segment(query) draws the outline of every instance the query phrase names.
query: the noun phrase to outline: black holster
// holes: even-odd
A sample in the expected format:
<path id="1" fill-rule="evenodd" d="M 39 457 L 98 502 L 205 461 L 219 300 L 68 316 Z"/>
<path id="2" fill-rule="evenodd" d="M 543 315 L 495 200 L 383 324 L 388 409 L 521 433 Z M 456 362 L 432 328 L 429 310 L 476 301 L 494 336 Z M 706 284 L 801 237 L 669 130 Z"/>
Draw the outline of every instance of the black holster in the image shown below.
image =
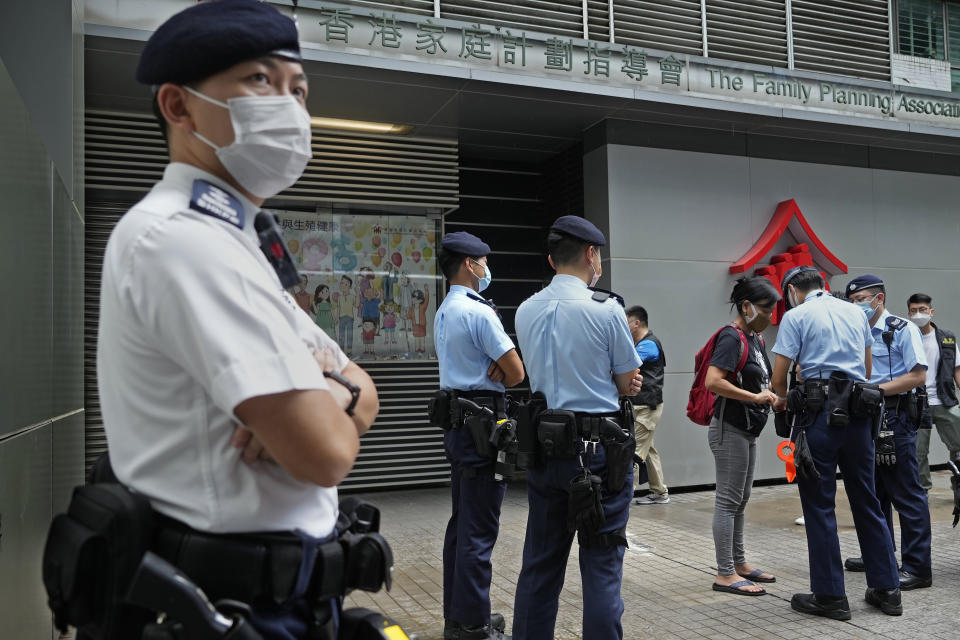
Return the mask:
<path id="1" fill-rule="evenodd" d="M 828 423 L 831 427 L 841 428 L 849 425 L 851 414 L 851 396 L 854 386 L 854 382 L 842 374 L 833 372 L 827 382 L 826 402 Z"/>
<path id="2" fill-rule="evenodd" d="M 451 405 L 452 401 L 452 393 L 441 389 L 434 392 L 427 405 L 428 419 L 430 426 L 436 427 L 449 432 L 455 425 L 452 419 Z"/>
<path id="3" fill-rule="evenodd" d="M 927 392 L 925 386 L 919 386 L 915 391 L 918 417 L 917 424 L 919 429 L 933 429 L 932 414 L 929 403 Z"/>
<path id="4" fill-rule="evenodd" d="M 826 405 L 826 388 L 821 380 L 814 379 L 804 380 L 802 387 L 803 389 L 804 410 L 811 418 L 819 413 Z"/>
<path id="5" fill-rule="evenodd" d="M 496 461 L 494 465 L 494 475 L 496 480 L 511 480 L 516 470 L 519 445 L 517 438 L 517 423 L 515 419 L 508 418 L 497 421 L 490 436 L 489 441 L 496 452 Z"/>
<path id="6" fill-rule="evenodd" d="M 577 531 L 581 535 L 587 535 L 596 534 L 606 521 L 602 506 L 602 481 L 600 477 L 586 471 L 571 479 L 568 503 L 567 523 L 569 532 Z"/>
<path id="7" fill-rule="evenodd" d="M 883 390 L 876 384 L 861 382 L 856 382 L 851 393 L 850 406 L 852 414 L 857 417 L 865 417 L 870 418 L 872 438 L 876 438 L 884 418 L 885 406 Z"/>
<path id="8" fill-rule="evenodd" d="M 608 491 L 616 493 L 622 490 L 628 475 L 634 463 L 634 456 L 637 445 L 631 422 L 629 429 L 622 429 L 611 418 L 601 418 L 600 433 L 606 456 L 606 478 L 605 485 Z"/>
<path id="9" fill-rule="evenodd" d="M 543 460 L 539 452 L 539 443 L 537 429 L 539 415 L 547 408 L 545 396 L 542 392 L 535 392 L 527 402 L 510 402 L 511 416 L 517 421 L 517 433 L 518 447 L 516 464 L 518 468 L 523 469 L 535 468 L 543 464 Z"/>
<path id="10" fill-rule="evenodd" d="M 68 626 L 76 626 L 81 637 L 110 639 L 123 637 L 138 638 L 140 630 L 153 616 L 151 611 L 125 603 L 125 594 L 143 555 L 152 546 L 156 525 L 153 511 L 147 498 L 118 483 L 86 484 L 75 488 L 67 513 L 57 515 L 51 524 L 43 554 L 43 579 L 57 628 L 65 632 Z"/>
<path id="11" fill-rule="evenodd" d="M 496 455 L 496 450 L 491 443 L 491 436 L 493 431 L 494 421 L 492 414 L 488 415 L 484 414 L 467 415 L 464 420 L 464 426 L 469 432 L 471 436 L 478 455 L 484 458 L 494 458 Z"/>
<path id="12" fill-rule="evenodd" d="M 802 426 L 806 424 L 807 409 L 804 385 L 796 384 L 790 388 L 787 394 L 787 406 L 785 411 L 775 415 L 775 426 L 778 436 L 788 438 L 790 437 L 792 428 L 798 424 Z M 781 417 L 779 421 L 776 418 Z"/>
<path id="13" fill-rule="evenodd" d="M 919 420 L 921 413 L 921 401 L 916 397 L 916 393 L 910 393 L 902 402 L 905 411 L 909 422 L 916 427 L 919 425 Z"/>
<path id="14" fill-rule="evenodd" d="M 548 409 L 540 413 L 537 422 L 537 436 L 541 451 L 544 459 L 571 459 L 577 454 L 578 423 L 576 414 L 572 411 Z"/>

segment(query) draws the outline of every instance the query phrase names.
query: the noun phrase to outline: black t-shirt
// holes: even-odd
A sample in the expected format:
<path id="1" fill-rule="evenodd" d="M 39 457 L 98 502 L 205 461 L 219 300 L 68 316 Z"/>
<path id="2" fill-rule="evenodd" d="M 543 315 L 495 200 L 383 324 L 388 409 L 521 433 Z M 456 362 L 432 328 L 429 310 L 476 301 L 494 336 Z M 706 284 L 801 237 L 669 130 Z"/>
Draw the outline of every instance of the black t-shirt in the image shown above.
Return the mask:
<path id="1" fill-rule="evenodd" d="M 758 433 L 768 419 L 770 405 L 759 405 L 755 403 L 745 403 L 720 396 L 716 402 L 716 411 L 720 412 L 721 404 L 726 402 L 722 418 L 724 422 L 746 431 Z M 741 372 L 742 388 L 755 394 L 769 386 L 771 367 L 765 350 L 757 334 L 747 335 L 747 340 L 751 351 Z M 728 379 L 736 385 L 734 373 L 741 356 L 741 342 L 737 330 L 732 327 L 725 327 L 718 336 L 710 364 L 731 373 Z M 746 414 L 749 414 L 750 428 L 746 425 Z"/>

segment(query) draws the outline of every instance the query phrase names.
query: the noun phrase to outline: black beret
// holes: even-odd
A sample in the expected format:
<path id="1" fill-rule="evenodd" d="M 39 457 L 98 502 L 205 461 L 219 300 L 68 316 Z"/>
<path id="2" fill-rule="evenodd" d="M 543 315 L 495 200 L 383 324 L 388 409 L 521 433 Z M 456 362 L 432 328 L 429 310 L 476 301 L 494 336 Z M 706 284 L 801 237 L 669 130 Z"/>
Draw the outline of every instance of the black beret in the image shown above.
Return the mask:
<path id="1" fill-rule="evenodd" d="M 847 297 L 858 291 L 879 286 L 883 286 L 883 281 L 878 276 L 867 274 L 853 279 L 847 285 L 845 291 Z"/>
<path id="2" fill-rule="evenodd" d="M 572 215 L 558 217 L 551 226 L 551 231 L 557 231 L 567 234 L 592 245 L 601 246 L 606 246 L 606 241 L 602 232 L 593 224 L 584 218 Z"/>
<path id="3" fill-rule="evenodd" d="M 482 257 L 488 255 L 491 251 L 490 247 L 476 236 L 464 231 L 445 234 L 441 240 L 441 245 L 444 249 L 469 256 Z"/>
<path id="4" fill-rule="evenodd" d="M 158 85 L 168 82 L 183 84 L 201 80 L 242 62 L 266 55 L 276 55 L 300 62 L 299 38 L 295 22 L 265 2 L 257 0 L 208 0 L 177 13 L 161 25 L 148 40 L 141 55 L 136 73 L 136 80 L 143 84 Z"/>

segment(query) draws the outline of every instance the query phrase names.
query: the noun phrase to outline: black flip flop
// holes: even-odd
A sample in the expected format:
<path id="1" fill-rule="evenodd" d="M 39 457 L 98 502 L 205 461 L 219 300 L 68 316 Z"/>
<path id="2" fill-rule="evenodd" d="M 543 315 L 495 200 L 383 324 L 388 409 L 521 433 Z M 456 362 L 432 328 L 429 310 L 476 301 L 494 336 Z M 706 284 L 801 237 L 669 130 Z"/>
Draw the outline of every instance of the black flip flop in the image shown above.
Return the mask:
<path id="1" fill-rule="evenodd" d="M 749 574 L 743 574 L 738 572 L 739 576 L 758 583 L 776 583 L 776 577 L 769 578 L 765 578 L 759 577 L 766 572 L 760 569 L 756 569 Z"/>
<path id="2" fill-rule="evenodd" d="M 748 596 L 756 596 L 765 595 L 766 591 L 762 589 L 759 591 L 745 591 L 738 587 L 755 586 L 754 583 L 748 580 L 743 580 L 729 585 L 721 585 L 714 582 L 711 587 L 714 591 L 738 594 Z"/>

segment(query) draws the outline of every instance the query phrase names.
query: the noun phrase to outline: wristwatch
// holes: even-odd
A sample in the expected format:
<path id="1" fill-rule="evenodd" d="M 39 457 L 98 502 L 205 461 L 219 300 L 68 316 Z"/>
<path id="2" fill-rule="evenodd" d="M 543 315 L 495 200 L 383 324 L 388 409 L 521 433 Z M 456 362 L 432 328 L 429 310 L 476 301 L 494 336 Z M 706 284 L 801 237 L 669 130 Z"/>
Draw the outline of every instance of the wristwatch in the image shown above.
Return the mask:
<path id="1" fill-rule="evenodd" d="M 360 393 L 360 387 L 351 382 L 338 373 L 333 371 L 324 371 L 323 373 L 324 377 L 333 379 L 348 390 L 349 390 L 352 396 L 351 402 L 345 409 L 346 414 L 352 417 L 354 414 L 354 410 L 358 401 Z"/>

